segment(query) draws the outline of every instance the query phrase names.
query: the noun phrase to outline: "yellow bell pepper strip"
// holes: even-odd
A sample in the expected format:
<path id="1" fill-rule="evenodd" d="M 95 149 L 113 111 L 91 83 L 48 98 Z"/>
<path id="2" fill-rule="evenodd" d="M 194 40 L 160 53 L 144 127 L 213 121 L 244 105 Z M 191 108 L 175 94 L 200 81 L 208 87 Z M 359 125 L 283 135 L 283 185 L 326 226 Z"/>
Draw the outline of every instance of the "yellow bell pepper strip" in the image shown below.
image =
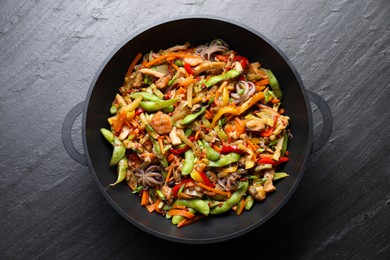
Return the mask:
<path id="1" fill-rule="evenodd" d="M 268 77 L 270 86 L 271 86 L 272 90 L 277 98 L 280 100 L 282 99 L 283 95 L 278 82 L 276 78 L 272 72 L 271 70 L 267 70 Z"/>
<path id="2" fill-rule="evenodd" d="M 230 106 L 226 106 L 218 110 L 218 111 L 214 117 L 210 126 L 211 129 L 213 129 L 217 123 L 220 118 L 225 114 L 239 115 L 239 110 L 234 107 Z"/>
<path id="3" fill-rule="evenodd" d="M 241 114 L 247 110 L 255 104 L 264 98 L 264 94 L 263 92 L 259 92 L 255 94 L 250 98 L 246 101 L 240 106 L 237 109 L 238 114 Z"/>
<path id="4" fill-rule="evenodd" d="M 223 74 L 215 76 L 210 77 L 205 83 L 206 87 L 211 87 L 216 84 L 222 81 L 234 78 L 240 75 L 242 73 L 238 71 L 233 69 L 234 70 L 229 70 L 229 71 Z"/>

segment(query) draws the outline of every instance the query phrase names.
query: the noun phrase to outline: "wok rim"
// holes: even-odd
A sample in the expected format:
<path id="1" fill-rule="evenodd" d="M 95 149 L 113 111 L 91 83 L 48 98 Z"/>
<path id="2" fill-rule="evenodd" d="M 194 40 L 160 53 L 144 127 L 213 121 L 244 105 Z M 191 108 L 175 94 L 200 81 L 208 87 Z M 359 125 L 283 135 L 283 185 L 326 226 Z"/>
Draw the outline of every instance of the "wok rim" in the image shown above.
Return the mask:
<path id="1" fill-rule="evenodd" d="M 151 23 L 135 31 L 119 43 L 102 62 L 94 75 L 87 93 L 82 114 L 82 138 L 84 153 L 88 168 L 93 178 L 101 193 L 113 208 L 124 218 L 139 229 L 159 238 L 174 242 L 186 244 L 206 244 L 222 242 L 233 239 L 246 234 L 261 226 L 284 207 L 296 190 L 300 183 L 306 168 L 311 152 L 313 140 L 313 130 L 312 113 L 309 96 L 304 86 L 301 78 L 295 67 L 283 51 L 267 37 L 253 28 L 247 25 L 232 19 L 222 17 L 213 15 L 185 15 L 183 16 L 177 16 L 164 19 Z M 116 202 L 110 197 L 100 181 L 95 171 L 92 166 L 92 162 L 89 153 L 87 141 L 87 116 L 89 105 L 93 91 L 101 73 L 117 52 L 133 39 L 139 35 L 152 28 L 166 23 L 175 22 L 190 19 L 207 19 L 232 24 L 247 30 L 263 40 L 273 48 L 283 59 L 291 70 L 295 77 L 302 93 L 307 112 L 306 116 L 308 123 L 308 130 L 306 153 L 296 179 L 280 203 L 279 203 L 266 215 L 253 224 L 239 231 L 225 235 L 206 238 L 187 238 L 170 236 L 152 229 L 138 222 L 132 218 L 118 206 Z"/>

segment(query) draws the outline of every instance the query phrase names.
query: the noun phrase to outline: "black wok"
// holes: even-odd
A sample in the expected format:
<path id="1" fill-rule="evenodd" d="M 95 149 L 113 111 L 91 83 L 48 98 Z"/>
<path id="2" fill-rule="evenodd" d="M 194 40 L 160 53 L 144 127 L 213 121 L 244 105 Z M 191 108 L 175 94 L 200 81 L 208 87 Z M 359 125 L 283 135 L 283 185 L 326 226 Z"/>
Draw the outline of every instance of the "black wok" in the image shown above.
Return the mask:
<path id="1" fill-rule="evenodd" d="M 92 82 L 85 101 L 75 106 L 67 115 L 64 121 L 62 131 L 63 144 L 70 156 L 80 163 L 87 165 L 99 189 L 111 205 L 127 220 L 142 230 L 161 238 L 177 242 L 192 244 L 202 244 L 218 242 L 238 237 L 260 226 L 275 214 L 288 200 L 296 189 L 304 173 L 310 154 L 318 150 L 327 142 L 332 130 L 332 115 L 326 102 L 319 96 L 305 89 L 299 75 L 290 61 L 277 46 L 260 33 L 240 23 L 222 18 L 209 16 L 200 17 L 182 17 L 169 20 L 153 25 L 132 35 L 116 48 L 102 64 Z M 287 114 L 291 119 L 290 127 L 294 137 L 289 143 L 289 151 L 290 161 L 286 164 L 284 169 L 290 176 L 277 183 L 277 191 L 267 197 L 265 201 L 256 205 L 250 210 L 240 216 L 230 215 L 211 217 L 182 228 L 178 228 L 159 214 L 150 214 L 145 208 L 140 206 L 140 198 L 131 193 L 131 189 L 125 183 L 112 188 L 108 185 L 114 182 L 117 176 L 115 167 L 109 167 L 109 162 L 113 148 L 102 136 L 99 129 L 108 126 L 107 120 L 111 103 L 123 82 L 124 76 L 133 58 L 140 52 L 144 54 L 152 50 L 156 51 L 178 44 L 189 42 L 194 45 L 204 44 L 216 38 L 221 38 L 229 44 L 230 48 L 247 57 L 251 61 L 260 61 L 263 67 L 271 69 L 277 77 L 284 94 L 283 105 Z M 310 101 L 315 102 L 322 114 L 324 122 L 322 131 L 318 140 L 314 143 L 312 139 L 312 114 Z M 73 122 L 82 112 L 82 135 L 84 155 L 77 151 L 71 139 L 71 131 Z"/>

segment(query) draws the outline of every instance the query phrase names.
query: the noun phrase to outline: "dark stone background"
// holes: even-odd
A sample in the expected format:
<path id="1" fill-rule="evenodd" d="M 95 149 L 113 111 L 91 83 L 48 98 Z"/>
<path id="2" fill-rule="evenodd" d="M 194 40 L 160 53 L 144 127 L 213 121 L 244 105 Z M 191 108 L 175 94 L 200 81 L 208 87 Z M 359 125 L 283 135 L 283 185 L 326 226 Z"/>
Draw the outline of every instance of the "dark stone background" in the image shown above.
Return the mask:
<path id="1" fill-rule="evenodd" d="M 390 97 L 389 93 L 390 71 L 390 5 L 388 0 L 366 1 L 297 1 L 221 1 L 190 0 L 172 1 L 119 1 L 101 0 L 91 1 L 57 0 L 41 1 L 1 0 L 0 5 L 0 188 L 0 259 L 147 259 L 200 257 L 210 259 L 224 255 L 264 259 L 390 259 L 390 147 L 389 143 Z M 318 94 L 328 102 L 334 117 L 333 131 L 329 140 L 321 150 L 311 155 L 305 174 L 295 193 L 285 206 L 264 225 L 237 239 L 210 245 L 185 245 L 159 239 L 136 228 L 120 216 L 103 197 L 86 167 L 74 161 L 66 152 L 61 142 L 61 129 L 63 120 L 72 107 L 84 100 L 96 71 L 107 56 L 122 40 L 145 26 L 166 18 L 185 15 L 216 15 L 238 21 L 262 33 L 281 48 L 297 69 L 306 88 Z M 81 117 L 76 120 L 72 138 L 81 152 Z M 317 137 L 322 127 L 321 115 L 314 106 L 314 131 Z"/>

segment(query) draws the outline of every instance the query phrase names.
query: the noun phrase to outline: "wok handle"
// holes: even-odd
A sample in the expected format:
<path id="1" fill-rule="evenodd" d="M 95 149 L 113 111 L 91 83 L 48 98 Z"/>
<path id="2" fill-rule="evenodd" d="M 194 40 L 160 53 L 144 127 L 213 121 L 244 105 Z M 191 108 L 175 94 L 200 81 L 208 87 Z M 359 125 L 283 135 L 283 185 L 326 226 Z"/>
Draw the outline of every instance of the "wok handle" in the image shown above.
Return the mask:
<path id="1" fill-rule="evenodd" d="M 323 127 L 320 135 L 318 139 L 313 142 L 312 147 L 312 151 L 310 152 L 314 153 L 321 149 L 326 143 L 328 141 L 332 131 L 333 125 L 333 118 L 332 113 L 329 106 L 325 100 L 317 94 L 309 90 L 307 90 L 309 97 L 310 101 L 311 101 L 315 103 L 319 109 L 322 115 L 323 119 Z"/>
<path id="2" fill-rule="evenodd" d="M 62 129 L 62 141 L 66 151 L 74 160 L 80 163 L 80 164 L 87 165 L 86 158 L 85 160 L 85 155 L 79 152 L 75 147 L 73 142 L 71 133 L 74 122 L 78 116 L 82 113 L 84 106 L 84 101 L 78 104 L 71 109 L 66 116 L 63 122 Z"/>

